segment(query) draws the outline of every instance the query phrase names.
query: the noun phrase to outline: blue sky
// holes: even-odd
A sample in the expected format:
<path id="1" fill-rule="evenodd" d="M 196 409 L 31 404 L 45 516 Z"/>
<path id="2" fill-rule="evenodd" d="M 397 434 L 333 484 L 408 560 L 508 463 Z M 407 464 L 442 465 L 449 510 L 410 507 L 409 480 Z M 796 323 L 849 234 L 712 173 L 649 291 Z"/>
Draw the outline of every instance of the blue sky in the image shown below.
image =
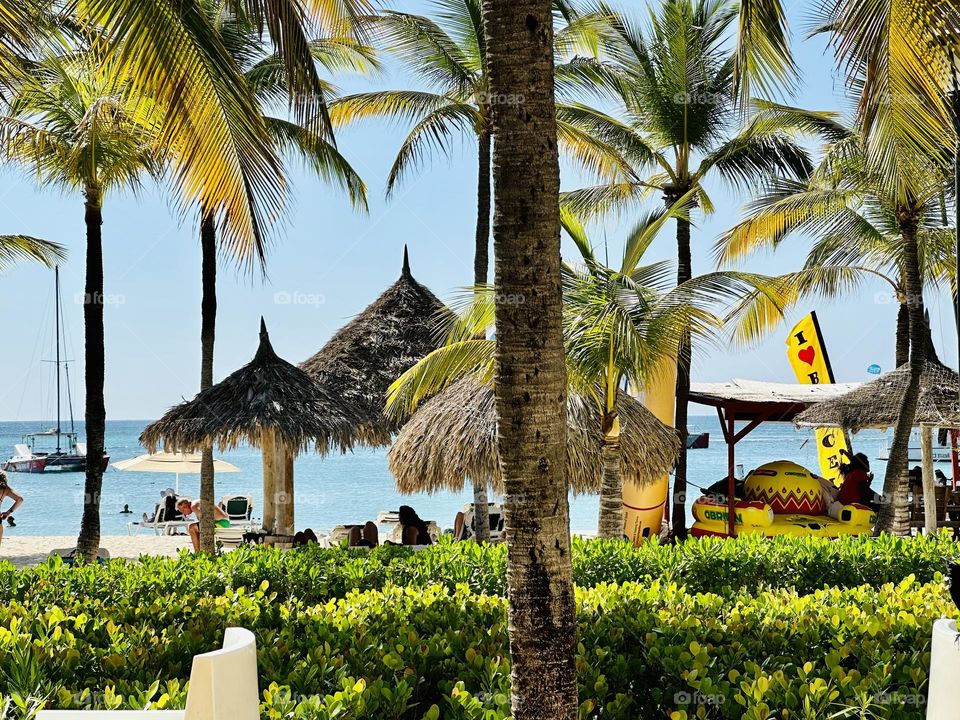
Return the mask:
<path id="1" fill-rule="evenodd" d="M 467 140 L 448 160 L 440 158 L 386 202 L 383 183 L 405 129 L 372 121 L 340 133 L 339 145 L 370 187 L 371 208 L 367 216 L 353 211 L 343 196 L 298 169 L 293 176 L 292 202 L 287 227 L 270 253 L 267 279 L 242 275 L 228 264 L 221 264 L 215 374 L 218 380 L 249 360 L 256 348 L 259 316 L 265 316 L 276 350 L 289 361 L 301 362 L 399 276 L 403 245 L 409 245 L 413 274 L 443 298 L 472 282 L 476 163 L 474 146 Z M 177 218 L 161 188 L 146 187 L 139 196 L 107 195 L 104 205 L 106 396 L 108 419 L 150 419 L 197 390 L 199 381 L 199 247 L 194 218 Z M 5 321 L 5 340 L 0 357 L 0 420 L 26 420 L 50 417 L 52 373 L 40 360 L 52 357 L 52 271 L 22 264 L 0 276 L 0 305 Z M 71 254 L 61 273 L 76 414 L 82 419 L 82 307 L 77 301 L 83 286 L 84 250 L 83 205 L 80 196 L 36 188 L 33 178 L 8 168 L 0 173 L 0 232 L 30 234 L 62 242 Z M 866 380 L 868 366 L 877 362 L 885 371 L 893 365 L 893 332 L 896 309 L 879 283 L 841 302 L 816 306 L 838 381 Z M 721 381 L 734 377 L 786 381 L 793 379 L 783 351 L 786 326 L 755 348 L 702 352 L 694 359 L 694 380 Z M 842 109 L 843 83 L 821 41 L 798 41 L 795 48 L 803 76 L 794 102 L 814 109 Z M 711 192 L 718 211 L 694 229 L 694 272 L 712 269 L 710 250 L 719 233 L 737 220 L 751 189 L 715 186 Z M 949 296 L 927 297 L 934 323 L 934 339 L 943 360 L 956 366 L 957 344 Z M 745 268 L 766 273 L 796 269 L 805 254 L 806 242 L 794 237 L 778 253 L 752 259 Z M 371 87 L 409 87 L 411 80 L 389 62 L 385 75 L 371 80 L 341 77 L 338 84 L 348 92 Z M 629 218 L 597 229 L 595 237 L 607 236 L 612 248 L 631 226 Z M 650 258 L 673 258 L 675 250 L 671 227 L 654 245 Z M 396 2 L 398 9 L 425 13 L 428 2 Z M 564 188 L 577 187 L 577 177 L 565 167 Z M 795 5 L 790 19 L 796 28 L 807 26 Z M 575 251 L 566 245 L 565 255 L 573 260 Z"/>

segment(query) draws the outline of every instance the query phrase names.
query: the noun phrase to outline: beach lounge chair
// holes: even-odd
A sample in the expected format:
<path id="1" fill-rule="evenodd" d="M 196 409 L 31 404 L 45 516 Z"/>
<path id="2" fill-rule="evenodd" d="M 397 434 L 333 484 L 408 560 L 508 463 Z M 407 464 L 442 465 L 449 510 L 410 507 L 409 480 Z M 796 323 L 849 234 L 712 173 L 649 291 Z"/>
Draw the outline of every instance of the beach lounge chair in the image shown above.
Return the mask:
<path id="1" fill-rule="evenodd" d="M 960 705 L 960 686 L 957 682 L 957 677 L 960 672 L 960 646 L 957 642 L 958 630 L 956 621 L 944 617 L 934 622 L 932 634 L 926 715 L 926 720 L 954 720 L 957 716 L 957 710 Z"/>
<path id="2" fill-rule="evenodd" d="M 244 532 L 248 532 L 260 530 L 261 524 L 259 520 L 252 518 L 254 503 L 252 496 L 248 495 L 227 495 L 222 498 L 219 504 L 220 508 L 226 513 L 231 522 L 232 528 L 242 528 Z"/>
<path id="3" fill-rule="evenodd" d="M 467 504 L 457 515 L 454 526 L 454 539 L 459 540 L 476 538 L 474 504 Z M 488 513 L 491 542 L 498 542 L 503 539 L 504 519 L 502 505 L 498 503 L 488 503 Z"/>
<path id="4" fill-rule="evenodd" d="M 244 524 L 240 525 L 234 525 L 225 528 L 217 526 L 214 529 L 214 537 L 215 543 L 227 547 L 236 547 L 240 545 L 244 542 L 244 536 L 252 531 Z"/>
<path id="5" fill-rule="evenodd" d="M 391 528 L 386 540 L 395 544 L 402 544 L 402 530 L 399 520 L 399 515 L 398 511 L 381 511 L 378 515 L 375 523 L 379 526 L 384 526 Z M 428 519 L 425 523 L 432 541 L 436 542 L 442 531 L 436 521 Z"/>
<path id="6" fill-rule="evenodd" d="M 259 695 L 255 638 L 251 632 L 243 628 L 230 627 L 226 629 L 222 649 L 195 656 L 193 660 L 185 710 L 42 710 L 36 714 L 36 720 L 259 720 Z"/>
<path id="7" fill-rule="evenodd" d="M 219 504 L 221 508 L 227 515 L 232 522 L 237 521 L 250 521 L 254 505 L 253 498 L 248 495 L 227 495 L 222 498 Z"/>

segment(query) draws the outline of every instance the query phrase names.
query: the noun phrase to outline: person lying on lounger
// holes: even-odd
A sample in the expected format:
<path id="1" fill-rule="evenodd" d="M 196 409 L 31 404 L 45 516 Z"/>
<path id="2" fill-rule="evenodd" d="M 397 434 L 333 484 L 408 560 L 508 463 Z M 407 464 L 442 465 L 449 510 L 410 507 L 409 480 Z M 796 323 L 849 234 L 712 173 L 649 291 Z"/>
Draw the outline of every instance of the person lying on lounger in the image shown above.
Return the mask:
<path id="1" fill-rule="evenodd" d="M 177 503 L 177 510 L 185 517 L 192 514 L 197 518 L 197 522 L 192 523 L 188 526 L 188 530 L 193 546 L 195 552 L 200 550 L 200 532 L 201 504 L 201 500 L 192 501 L 188 498 L 181 498 Z M 228 528 L 231 524 L 228 516 L 218 505 L 214 505 L 214 519 L 216 527 Z"/>

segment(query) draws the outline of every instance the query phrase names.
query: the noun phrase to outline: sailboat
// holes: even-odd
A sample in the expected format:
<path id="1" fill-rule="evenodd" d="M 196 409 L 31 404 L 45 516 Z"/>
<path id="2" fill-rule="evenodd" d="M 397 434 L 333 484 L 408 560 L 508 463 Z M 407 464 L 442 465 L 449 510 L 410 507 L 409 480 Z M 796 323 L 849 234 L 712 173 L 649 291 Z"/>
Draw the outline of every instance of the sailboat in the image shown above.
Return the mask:
<path id="1" fill-rule="evenodd" d="M 86 470 L 87 456 L 86 444 L 78 441 L 78 434 L 75 429 L 69 377 L 69 361 L 61 360 L 62 325 L 62 300 L 60 296 L 59 269 L 58 265 L 55 269 L 55 291 L 54 302 L 56 355 L 54 361 L 56 369 L 56 426 L 43 431 L 28 433 L 22 436 L 22 442 L 14 445 L 14 454 L 3 466 L 4 471 L 27 473 L 58 472 L 82 472 Z M 63 429 L 61 419 L 61 366 L 64 370 L 70 430 Z M 40 443 L 46 444 L 47 438 L 54 447 L 48 450 L 38 449 Z M 109 456 L 103 456 L 103 470 L 108 466 Z"/>

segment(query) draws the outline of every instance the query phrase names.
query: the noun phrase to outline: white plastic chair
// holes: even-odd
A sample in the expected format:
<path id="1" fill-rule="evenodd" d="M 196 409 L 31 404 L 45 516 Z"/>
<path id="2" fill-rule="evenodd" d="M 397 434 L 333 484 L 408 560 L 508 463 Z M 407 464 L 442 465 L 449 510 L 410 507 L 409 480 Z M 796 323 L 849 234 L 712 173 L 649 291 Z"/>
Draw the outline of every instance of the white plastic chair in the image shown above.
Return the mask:
<path id="1" fill-rule="evenodd" d="M 36 720 L 259 720 L 259 695 L 255 638 L 248 629 L 232 627 L 226 629 L 222 649 L 195 656 L 193 660 L 185 710 L 42 710 L 36 714 Z"/>
<path id="2" fill-rule="evenodd" d="M 960 652 L 957 624 L 955 620 L 942 618 L 934 622 L 932 637 L 926 720 L 956 720 L 960 711 Z"/>

